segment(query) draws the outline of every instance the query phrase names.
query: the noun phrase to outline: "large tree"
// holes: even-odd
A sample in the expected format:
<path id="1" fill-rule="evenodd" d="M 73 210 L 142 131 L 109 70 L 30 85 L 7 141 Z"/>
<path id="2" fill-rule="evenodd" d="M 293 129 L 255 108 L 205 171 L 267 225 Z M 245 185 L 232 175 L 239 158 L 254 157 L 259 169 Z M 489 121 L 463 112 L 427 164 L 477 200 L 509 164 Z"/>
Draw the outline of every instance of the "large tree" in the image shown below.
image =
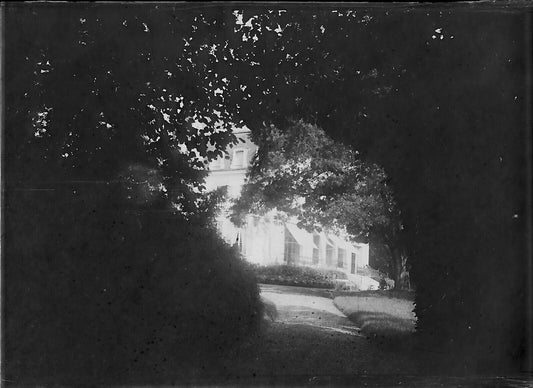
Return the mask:
<path id="1" fill-rule="evenodd" d="M 271 123 L 284 130 L 295 119 L 319 125 L 332 137 L 356 148 L 365 160 L 384 167 L 400 211 L 417 289 L 416 310 L 420 332 L 443 351 L 449 348 L 468 372 L 487 365 L 516 365 L 524 327 L 526 198 L 524 130 L 526 91 L 524 86 L 526 18 L 521 10 L 507 6 L 505 10 L 466 5 L 456 8 L 430 6 L 389 8 L 364 6 L 313 7 L 189 5 L 85 5 L 78 8 L 57 4 L 19 8 L 13 5 L 6 10 L 6 60 L 5 207 L 6 226 L 5 251 L 20 261 L 5 266 L 6 279 L 27 279 L 5 294 L 6 307 L 42 294 L 26 295 L 29 284 L 48 281 L 39 273 L 55 273 L 45 266 L 43 272 L 35 263 L 53 265 L 54 261 L 29 259 L 49 241 L 60 244 L 64 235 L 52 233 L 57 223 L 72 236 L 82 236 L 84 230 L 102 230 L 101 240 L 108 239 L 105 223 L 77 229 L 71 220 L 89 208 L 104 215 L 120 209 L 135 215 L 125 224 L 132 230 L 140 226 L 136 217 L 167 214 L 176 206 L 190 216 L 198 210 L 194 188 L 201 184 L 201 175 L 194 167 L 197 154 L 208 157 L 208 140 L 185 122 L 188 117 L 199 117 L 217 152 L 232 140 L 232 135 L 214 128 L 220 121 L 245 123 L 254 131 Z M 135 195 L 120 184 L 112 195 L 106 184 L 119 181 L 131 182 L 139 189 Z M 152 236 L 159 237 L 161 217 L 153 217 L 154 226 Z M 185 141 L 192 146 L 178 149 L 164 145 Z M 93 189 L 80 197 L 80 184 Z M 27 243 L 18 244 L 13 236 L 22 236 Z M 58 209 L 72 209 L 65 218 Z M 81 252 L 90 244 L 80 242 Z M 124 202 L 110 198 L 133 198 Z"/>
<path id="2" fill-rule="evenodd" d="M 250 7 L 238 13 L 241 35 L 249 62 L 241 70 L 249 95 L 241 105 L 241 116 L 252 130 L 273 123 L 279 128 L 288 128 L 292 119 L 302 119 L 325 129 L 329 135 L 359 150 L 363 159 L 384 167 L 400 209 L 417 291 L 416 311 L 419 333 L 449 356 L 444 357 L 464 371 L 473 371 L 492 366 L 518 366 L 524 354 L 526 297 L 526 264 L 527 196 L 525 192 L 528 151 L 524 148 L 527 90 L 525 86 L 527 41 L 526 14 L 521 8 L 465 5 L 452 8 L 444 6 L 394 7 L 349 6 L 337 7 L 277 7 L 271 11 Z"/>
<path id="3" fill-rule="evenodd" d="M 283 130 L 271 126 L 258 129 L 253 133 L 253 138 L 259 146 L 259 150 L 248 175 L 247 182 L 233 208 L 233 220 L 239 223 L 248 212 L 259 213 L 275 209 L 288 215 L 297 217 L 301 226 L 311 231 L 326 229 L 347 233 L 353 241 L 384 245 L 388 249 L 391 262 L 392 274 L 396 287 L 400 287 L 400 275 L 405 266 L 405 250 L 401 243 L 401 220 L 399 212 L 395 205 L 393 195 L 386 182 L 387 178 L 383 170 L 379 166 L 361 161 L 357 152 L 329 138 L 321 128 L 300 121 Z"/>
<path id="4" fill-rule="evenodd" d="M 207 361 L 208 355 L 220 353 L 248 333 L 260 318 L 257 286 L 232 249 L 225 245 L 210 225 L 215 198 L 205 198 L 200 192 L 207 162 L 236 140 L 230 130 L 236 109 L 224 101 L 229 85 L 236 83 L 239 75 L 226 71 L 234 59 L 227 12 L 219 7 L 188 9 L 150 5 L 41 4 L 25 5 L 10 4 L 5 9 L 5 71 L 4 192 L 4 325 L 6 378 L 19 384 L 28 381 L 77 384 L 108 381 L 139 371 L 158 374 L 181 364 L 186 371 L 188 360 Z M 200 239 L 210 243 L 200 246 L 195 242 Z"/>

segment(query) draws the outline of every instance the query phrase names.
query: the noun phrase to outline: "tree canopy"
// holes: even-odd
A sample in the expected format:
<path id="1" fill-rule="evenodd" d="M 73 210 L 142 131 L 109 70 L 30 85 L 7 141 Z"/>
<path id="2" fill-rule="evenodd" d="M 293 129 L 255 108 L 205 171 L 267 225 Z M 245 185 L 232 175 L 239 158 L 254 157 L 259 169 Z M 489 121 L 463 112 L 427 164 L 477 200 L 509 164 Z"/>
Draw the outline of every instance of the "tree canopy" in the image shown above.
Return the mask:
<path id="1" fill-rule="evenodd" d="M 520 7 L 503 9 L 496 6 L 456 6 L 421 5 L 416 7 L 331 7 L 296 8 L 279 6 L 272 12 L 247 8 L 242 13 L 242 34 L 247 44 L 251 64 L 243 70 L 243 78 L 248 80 L 250 97 L 243 105 L 241 115 L 251 129 L 274 123 L 278 128 L 288 128 L 291 120 L 303 120 L 323 128 L 332 137 L 359 150 L 363 159 L 383 166 L 402 216 L 403 232 L 412 264 L 411 274 L 417 287 L 416 310 L 419 334 L 449 354 L 465 354 L 455 366 L 464 371 L 518 365 L 524 353 L 525 323 L 524 274 L 526 251 L 525 229 L 527 150 L 523 148 L 527 125 L 525 115 L 527 92 L 523 85 L 527 70 L 525 54 L 529 49 L 525 35 L 526 15 Z"/>
<path id="2" fill-rule="evenodd" d="M 199 197 L 191 188 L 199 186 L 204 175 L 204 159 L 210 160 L 219 155 L 235 138 L 230 130 L 235 119 L 235 109 L 228 105 L 223 97 L 228 84 L 236 81 L 237 76 L 221 72 L 221 65 L 234 51 L 228 41 L 225 14 L 220 8 L 181 12 L 168 7 L 162 10 L 157 7 L 141 8 L 137 6 L 106 6 L 104 12 L 94 4 L 76 7 L 32 7 L 16 13 L 14 6 L 8 11 L 9 25 L 27 25 L 24 34 L 10 34 L 12 44 L 7 49 L 8 62 L 5 72 L 11 76 L 7 98 L 11 101 L 7 113 L 10 127 L 16 125 L 26 129 L 7 133 L 7 142 L 25 147 L 32 146 L 32 152 L 13 147 L 8 148 L 8 160 L 18 165 L 10 170 L 16 182 L 33 179 L 32 173 L 44 182 L 49 175 L 54 181 L 62 180 L 56 174 L 73 175 L 79 180 L 115 180 L 143 174 L 137 164 L 148 170 L 157 170 L 160 185 L 154 183 L 152 191 L 191 211 Z M 23 169 L 29 159 L 48 161 L 43 171 Z"/>
<path id="3" fill-rule="evenodd" d="M 212 359 L 252 332 L 261 316 L 257 284 L 234 251 L 223 243 L 210 225 L 216 197 L 201 194 L 206 161 L 214 158 L 236 139 L 230 130 L 235 110 L 227 106 L 223 96 L 227 79 L 218 68 L 232 52 L 227 40 L 225 13 L 218 7 L 205 10 L 174 10 L 170 7 L 83 4 L 79 6 L 54 4 L 23 6 L 12 4 L 6 7 L 6 108 L 4 196 L 5 214 L 4 277 L 9 279 L 4 289 L 6 378 L 19 383 L 31 379 L 76 385 L 83 381 L 111 383 L 138 369 L 157 374 L 171 365 L 183 365 L 182 373 Z M 198 246 L 199 239 L 209 243 Z"/>
<path id="4" fill-rule="evenodd" d="M 271 124 L 284 131 L 298 119 L 324 129 L 328 136 L 360 152 L 360 159 L 383 168 L 400 212 L 417 290 L 416 310 L 419 332 L 443 349 L 465 356 L 457 363 L 470 371 L 477 368 L 472 359 L 484 366 L 516 366 L 524 333 L 525 195 L 526 150 L 523 141 L 526 127 L 524 78 L 526 69 L 525 15 L 520 9 L 465 5 L 456 7 L 427 5 L 414 7 L 330 6 L 163 5 L 63 4 L 20 6 L 6 6 L 5 123 L 5 254 L 20 259 L 5 264 L 5 279 L 26 279 L 10 286 L 5 295 L 6 306 L 15 306 L 18 300 L 41 300 L 46 285 L 57 280 L 54 303 L 58 302 L 70 284 L 66 278 L 90 279 L 76 293 L 97 296 L 94 308 L 103 300 L 100 291 L 117 282 L 128 253 L 147 258 L 132 277 L 139 275 L 176 240 L 182 240 L 187 223 L 196 217 L 201 231 L 207 227 L 201 191 L 204 159 L 214 158 L 236 138 L 226 129 L 245 123 L 254 133 Z M 16 330 L 18 315 L 6 327 Z M 55 333 L 61 333 L 61 322 L 56 322 Z"/>
<path id="5" fill-rule="evenodd" d="M 283 131 L 274 127 L 264 128 L 255 132 L 255 139 L 259 138 L 259 151 L 249 173 L 248 180 L 238 201 L 243 207 L 256 212 L 262 207 L 275 208 L 300 217 L 300 223 L 311 229 L 316 228 L 320 225 L 334 227 L 336 223 L 348 228 L 352 236 L 362 242 L 367 242 L 373 229 L 388 222 L 386 200 L 393 206 L 392 197 L 386 190 L 384 173 L 376 166 L 370 166 L 358 159 L 356 152 L 332 140 L 321 129 L 298 121 Z M 344 217 L 342 209 L 350 199 L 359 202 L 352 210 L 345 208 L 351 216 Z"/>
<path id="6" fill-rule="evenodd" d="M 406 250 L 401 244 L 401 217 L 394 201 L 393 193 L 387 183 L 387 176 L 379 166 L 361 160 L 357 151 L 331 139 L 324 131 L 316 126 L 299 121 L 282 130 L 273 126 L 260 128 L 254 132 L 254 139 L 260 147 L 248 174 L 248 178 L 239 197 L 233 207 L 233 220 L 238 224 L 242 222 L 244 215 L 249 213 L 260 214 L 273 209 L 298 219 L 299 225 L 310 231 L 325 229 L 347 234 L 353 241 L 384 245 L 389 251 L 391 273 L 398 287 L 400 284 L 400 275 L 405 266 L 405 261 L 401 254 Z"/>
<path id="7" fill-rule="evenodd" d="M 250 98 L 244 109 L 250 128 L 273 122 L 278 128 L 286 128 L 291 119 L 301 119 L 324 128 L 330 136 L 352 146 L 361 152 L 361 157 L 384 168 L 402 216 L 406 244 L 412 264 L 411 274 L 417 287 L 416 310 L 419 334 L 446 352 L 466 355 L 456 365 L 466 372 L 481 368 L 517 366 L 521 357 L 525 331 L 524 269 L 526 253 L 524 231 L 526 152 L 523 148 L 526 92 L 523 86 L 525 67 L 524 13 L 518 8 L 460 7 L 421 6 L 417 7 L 333 9 L 329 8 L 297 9 L 269 13 L 246 9 L 243 14 L 243 34 L 259 37 L 251 51 L 254 64 L 244 76 L 251 81 Z"/>

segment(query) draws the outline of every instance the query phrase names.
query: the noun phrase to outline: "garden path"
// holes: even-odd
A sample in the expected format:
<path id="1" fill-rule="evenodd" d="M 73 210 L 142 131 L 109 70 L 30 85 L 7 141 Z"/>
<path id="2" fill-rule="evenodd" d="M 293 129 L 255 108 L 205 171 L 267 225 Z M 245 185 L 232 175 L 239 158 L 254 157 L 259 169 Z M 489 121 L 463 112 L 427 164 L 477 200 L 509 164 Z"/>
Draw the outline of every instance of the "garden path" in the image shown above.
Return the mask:
<path id="1" fill-rule="evenodd" d="M 276 306 L 277 316 L 272 320 L 265 320 L 263 329 L 246 343 L 229 353 L 222 364 L 211 371 L 212 375 L 199 383 L 214 383 L 218 385 L 241 386 L 305 386 L 309 385 L 336 386 L 395 387 L 400 385 L 412 387 L 448 387 L 463 386 L 482 387 L 498 385 L 494 378 L 466 379 L 423 375 L 428 371 L 424 364 L 420 365 L 406 344 L 402 342 L 393 344 L 359 334 L 356 326 L 333 305 L 329 290 L 287 286 L 260 285 L 262 298 Z M 519 387 L 527 385 L 512 385 Z"/>
<path id="2" fill-rule="evenodd" d="M 339 310 L 335 307 L 331 298 L 327 297 L 327 291 L 316 289 L 307 289 L 298 287 L 265 285 L 261 285 L 261 296 L 274 304 L 277 310 L 277 316 L 273 321 L 283 325 L 295 325 L 310 326 L 325 332 L 334 332 L 352 336 L 361 336 L 358 332 L 358 328 Z"/>

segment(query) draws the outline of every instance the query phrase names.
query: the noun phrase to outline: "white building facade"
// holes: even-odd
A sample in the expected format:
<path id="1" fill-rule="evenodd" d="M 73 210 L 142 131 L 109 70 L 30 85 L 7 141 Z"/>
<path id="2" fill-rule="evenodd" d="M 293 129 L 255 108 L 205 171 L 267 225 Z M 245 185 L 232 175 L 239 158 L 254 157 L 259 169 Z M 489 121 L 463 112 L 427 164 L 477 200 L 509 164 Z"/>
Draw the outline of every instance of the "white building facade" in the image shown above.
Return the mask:
<path id="1" fill-rule="evenodd" d="M 249 130 L 235 130 L 236 136 L 243 140 L 227 150 L 227 155 L 214 161 L 209 165 L 210 173 L 205 182 L 207 191 L 226 185 L 229 200 L 217 218 L 217 227 L 222 237 L 231 245 L 237 244 L 244 258 L 249 262 L 260 265 L 276 265 L 283 264 L 333 270 L 344 272 L 351 283 L 359 290 L 378 289 L 379 282 L 357 272 L 369 264 L 369 244 L 354 243 L 338 235 L 321 232 L 311 233 L 297 227 L 295 223 L 276 219 L 273 213 L 261 216 L 248 215 L 242 227 L 238 227 L 230 221 L 230 212 L 231 200 L 238 197 L 245 182 L 247 171 L 258 147 L 249 139 Z"/>

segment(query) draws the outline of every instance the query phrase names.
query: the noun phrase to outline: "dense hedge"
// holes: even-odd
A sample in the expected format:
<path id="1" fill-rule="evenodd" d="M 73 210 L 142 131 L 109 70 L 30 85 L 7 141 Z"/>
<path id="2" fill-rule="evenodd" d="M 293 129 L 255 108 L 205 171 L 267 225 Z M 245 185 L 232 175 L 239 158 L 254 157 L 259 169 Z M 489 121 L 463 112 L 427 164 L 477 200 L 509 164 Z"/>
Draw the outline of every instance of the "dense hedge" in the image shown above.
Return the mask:
<path id="1" fill-rule="evenodd" d="M 525 112 L 529 110 L 525 81 L 529 67 L 526 56 L 530 49 L 524 32 L 528 24 L 527 14 L 516 9 L 503 13 L 496 9 L 489 10 L 482 7 L 458 12 L 414 12 L 408 18 L 401 12 L 391 18 L 402 25 L 402 35 L 380 34 L 407 42 L 403 46 L 405 73 L 395 82 L 397 90 L 380 100 L 367 115 L 375 118 L 362 124 L 359 132 L 350 130 L 352 122 L 342 131 L 340 122 L 330 126 L 329 133 L 341 137 L 362 152 L 363 157 L 374 161 L 385 168 L 403 218 L 402 239 L 408 251 L 411 278 L 416 287 L 417 330 L 423 348 L 443 357 L 438 367 L 430 372 L 477 374 L 514 373 L 532 364 L 526 360 L 528 317 L 527 293 L 530 281 L 528 242 L 531 238 L 531 190 L 528 183 L 531 179 L 531 124 Z M 452 33 L 454 39 L 412 39 L 437 26 Z M 389 42 L 387 58 L 394 58 L 396 45 Z"/>
<path id="2" fill-rule="evenodd" d="M 309 267 L 300 267 L 285 265 L 272 265 L 270 266 L 252 266 L 254 272 L 256 273 L 258 282 L 268 284 L 288 285 L 321 288 L 335 288 L 335 279 L 347 279 L 346 274 L 340 271 L 332 270 L 317 269 Z"/>
<path id="3" fill-rule="evenodd" d="M 113 189 L 103 188 L 78 191 L 67 188 L 44 192 L 6 193 L 4 272 L 4 320 L 5 378 L 16 383 L 32 382 L 77 383 L 119 382 L 134 372 L 152 378 L 171 370 L 174 377 L 221 357 L 227 349 L 254 330 L 261 317 L 261 309 L 255 277 L 232 250 L 210 229 L 199 223 L 149 212 L 131 213 L 113 199 Z"/>
<path id="4" fill-rule="evenodd" d="M 438 90 L 439 111 L 418 119 L 426 125 L 418 132 L 429 140 L 416 146 L 424 151 L 411 166 L 424 159 L 424 166 L 402 191 L 403 200 L 411 215 L 407 227 L 412 239 L 412 277 L 417 286 L 416 309 L 419 333 L 428 348 L 433 348 L 443 355 L 442 368 L 452 367 L 455 373 L 517 373 L 524 355 L 526 318 L 525 311 L 527 252 L 527 214 L 526 172 L 527 158 L 523 144 L 526 137 L 523 104 L 517 103 L 523 91 L 523 47 L 519 43 L 523 29 L 520 15 L 483 15 L 479 13 L 456 21 L 456 29 L 468 34 L 471 44 L 463 48 L 460 55 L 448 57 L 439 68 L 416 80 L 431 93 Z M 463 74 L 463 81 L 452 88 L 440 87 L 444 79 L 431 79 L 432 87 L 428 87 L 430 74 Z M 493 39 L 502 39 L 496 46 L 473 43 Z M 430 98 L 419 89 L 413 94 L 420 96 L 419 101 Z M 470 63 L 471 73 L 464 73 L 464 63 Z M 494 25 L 489 39 L 485 26 Z M 407 143 L 402 151 L 406 154 L 412 149 Z M 496 84 L 488 79 L 500 79 Z M 429 113 L 430 107 L 422 105 Z"/>
<path id="5" fill-rule="evenodd" d="M 458 51 L 449 51 L 424 62 L 432 71 L 417 73 L 413 94 L 422 114 L 416 116 L 422 125 L 411 138 L 421 139 L 416 144 L 406 139 L 399 152 L 416 156 L 400 165 L 397 169 L 417 171 L 410 180 L 404 178 L 405 185 L 398 184 L 401 199 L 410 215 L 406 227 L 411 239 L 412 277 L 417 286 L 416 301 L 419 334 L 428 346 L 443 356 L 442 367 L 452 367 L 455 373 L 516 373 L 524 365 L 526 314 L 528 240 L 527 202 L 531 195 L 526 189 L 530 177 L 526 169 L 532 154 L 527 155 L 524 143 L 530 141 L 530 126 L 524 121 L 526 107 L 522 101 L 524 86 L 524 18 L 518 13 L 511 14 L 473 12 L 453 19 L 450 28 L 469 39 L 460 39 L 461 45 Z M 451 87 L 446 78 L 435 74 L 449 74 L 455 81 Z M 469 63 L 469 71 L 464 70 L 464 63 Z M 416 169 L 422 160 L 424 168 Z M 494 40 L 495 45 L 482 43 Z M 493 26 L 488 33 L 486 25 Z"/>
<path id="6" fill-rule="evenodd" d="M 200 11 L 175 12 L 153 8 L 123 7 L 10 7 L 6 12 L 6 102 L 3 163 L 3 312 L 3 378 L 15 385 L 105 386 L 123 382 L 135 373 L 148 381 L 130 380 L 137 385 L 157 383 L 156 378 L 172 371 L 172 378 L 210 365 L 232 345 L 251 332 L 261 317 L 257 284 L 236 253 L 222 241 L 210 227 L 214 204 L 198 193 L 204 174 L 202 159 L 215 157 L 215 150 L 223 150 L 234 140 L 231 131 L 220 131 L 208 139 L 187 121 L 193 116 L 211 123 L 222 114 L 226 129 L 231 127 L 226 112 L 215 99 L 206 98 L 205 87 L 211 81 L 194 66 L 186 69 L 179 63 L 192 59 L 179 48 Z M 210 28 L 210 42 L 228 41 L 224 31 L 218 35 Z M 192 52 L 205 43 L 203 32 L 198 34 L 199 43 L 187 42 Z M 177 110 L 177 95 L 186 102 Z M 168 110 L 170 119 L 160 115 Z M 190 152 L 180 152 L 184 144 Z"/>

